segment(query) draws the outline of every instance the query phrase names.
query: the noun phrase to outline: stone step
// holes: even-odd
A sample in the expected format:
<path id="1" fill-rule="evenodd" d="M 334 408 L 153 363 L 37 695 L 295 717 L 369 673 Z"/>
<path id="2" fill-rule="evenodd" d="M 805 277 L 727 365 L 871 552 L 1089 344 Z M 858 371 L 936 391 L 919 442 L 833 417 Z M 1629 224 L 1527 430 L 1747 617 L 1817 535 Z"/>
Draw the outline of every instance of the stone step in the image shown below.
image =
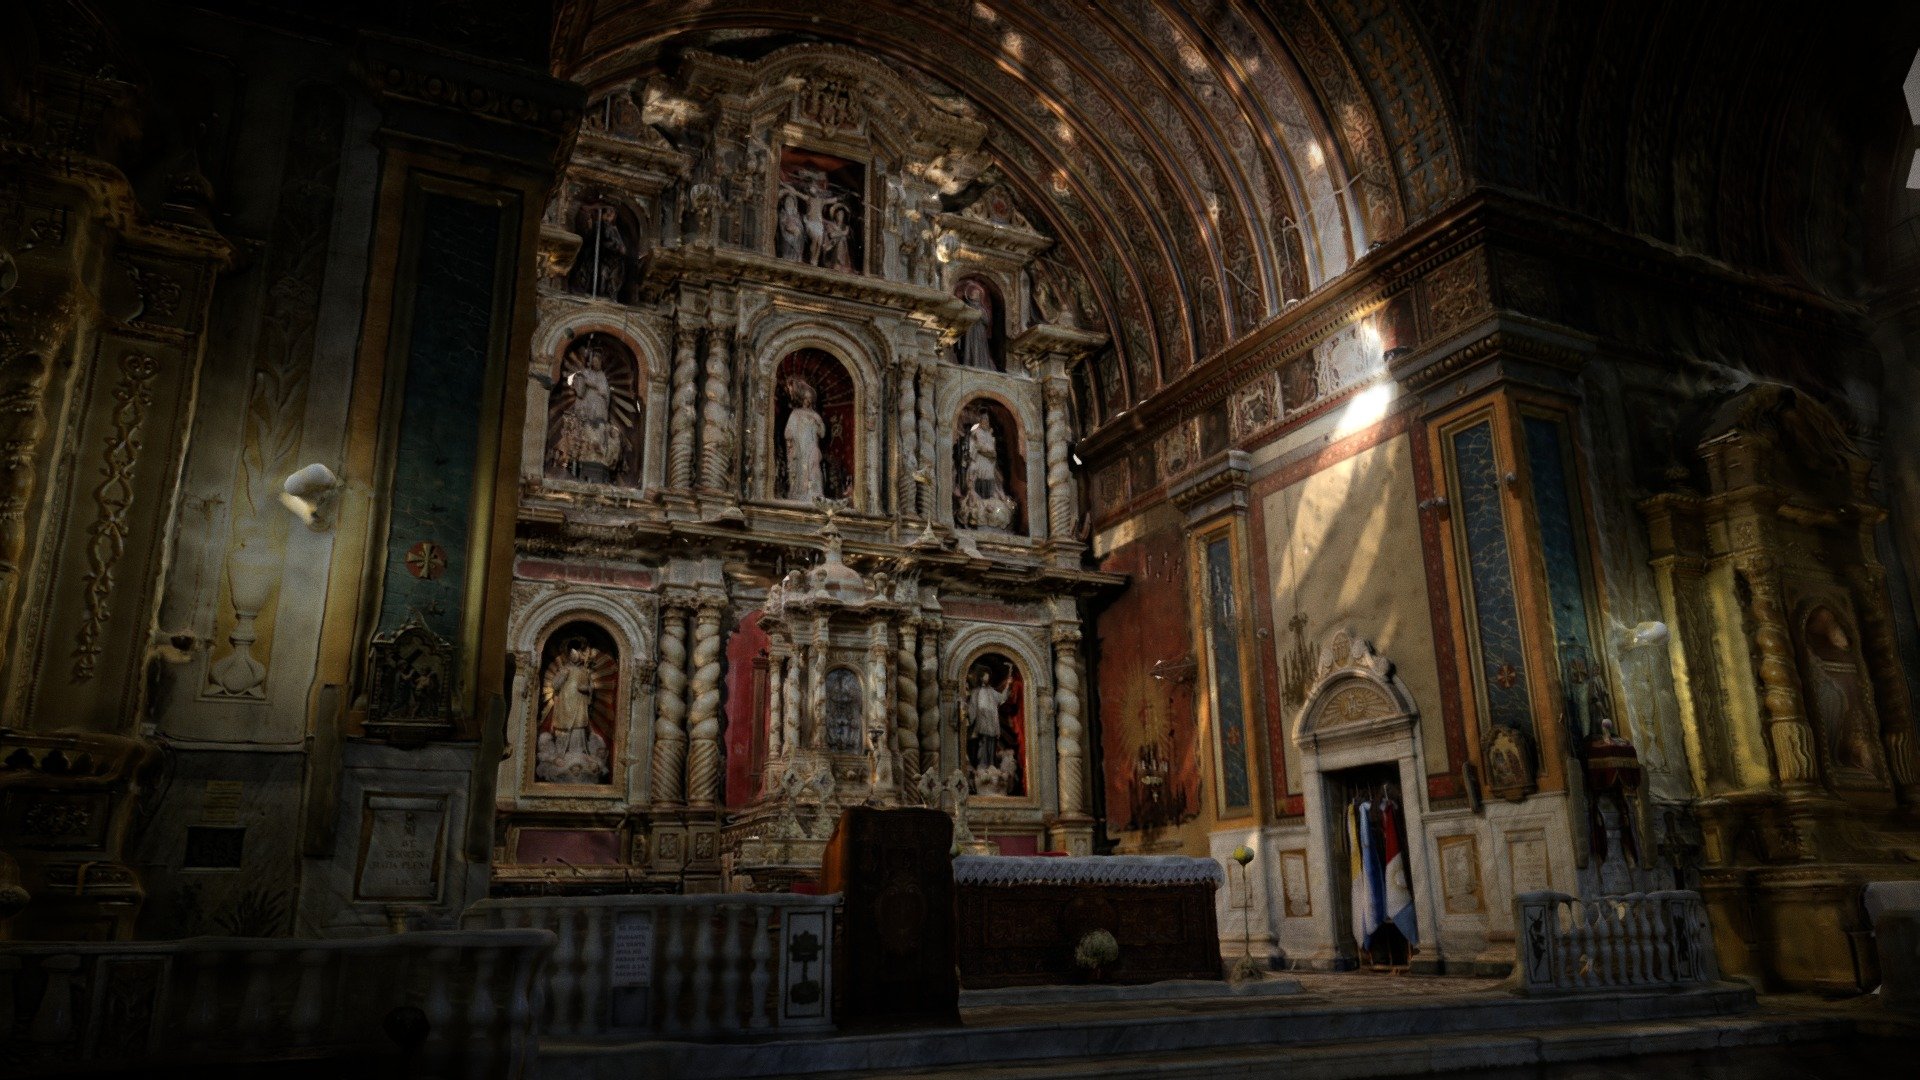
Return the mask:
<path id="1" fill-rule="evenodd" d="M 1487 1033 L 1583 1027 L 1606 1039 L 1601 1025 L 1637 1024 L 1731 1017 L 1752 1010 L 1755 998 L 1746 986 L 1724 985 L 1668 991 L 1602 992 L 1525 998 L 1498 992 L 1394 996 L 1359 1000 L 1304 994 L 1264 1001 L 1131 1004 L 969 1010 L 964 1027 L 857 1033 L 745 1043 L 704 1043 L 685 1041 L 612 1042 L 543 1038 L 540 1049 L 541 1075 L 619 1080 L 690 1080 L 720 1076 L 740 1078 L 941 1070 L 956 1067 L 1061 1065 L 1139 1055 L 1178 1055 L 1266 1047 L 1461 1036 L 1482 1040 Z"/>
<path id="2" fill-rule="evenodd" d="M 1746 1016 L 1533 1028 L 1473 1035 L 1408 1036 L 1396 1039 L 1300 1044 L 1263 1044 L 1209 1050 L 1029 1064 L 967 1065 L 920 1071 L 886 1071 L 887 1080 L 1154 1080 L 1246 1078 L 1250 1080 L 1368 1080 L 1604 1060 L 1611 1062 L 1642 1055 L 1722 1051 L 1795 1042 L 1845 1039 L 1852 1031 L 1842 1020 L 1787 1017 Z M 860 1080 L 876 1072 L 799 1074 L 811 1080 Z"/>

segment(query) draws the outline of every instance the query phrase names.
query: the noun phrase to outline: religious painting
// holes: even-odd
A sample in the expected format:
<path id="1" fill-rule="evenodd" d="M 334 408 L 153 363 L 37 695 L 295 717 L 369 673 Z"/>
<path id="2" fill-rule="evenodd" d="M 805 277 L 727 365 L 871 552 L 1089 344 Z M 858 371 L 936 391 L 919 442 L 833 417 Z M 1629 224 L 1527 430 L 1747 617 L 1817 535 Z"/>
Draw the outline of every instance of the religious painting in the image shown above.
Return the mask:
<path id="1" fill-rule="evenodd" d="M 854 481 L 856 400 L 853 381 L 839 360 L 822 350 L 805 347 L 788 355 L 777 365 L 774 392 L 774 497 L 811 506 L 818 499 L 846 499 Z"/>
<path id="2" fill-rule="evenodd" d="M 638 486 L 640 476 L 640 450 L 643 412 L 637 364 L 627 345 L 605 333 L 589 332 L 572 343 L 561 358 L 549 388 L 546 463 L 547 474 L 593 483 Z"/>
<path id="3" fill-rule="evenodd" d="M 1194 670 L 1187 618 L 1187 586 L 1182 534 L 1177 517 L 1168 511 L 1158 525 L 1103 559 L 1101 570 L 1128 575 L 1130 584 L 1096 620 L 1099 663 L 1093 670 L 1098 697 L 1107 813 L 1111 829 L 1150 832 L 1176 827 L 1199 814 L 1201 784 L 1194 732 Z"/>
<path id="4" fill-rule="evenodd" d="M 1860 659 L 1858 633 L 1850 620 L 1832 604 L 1816 601 L 1807 608 L 1799 621 L 1804 683 L 1808 708 L 1819 726 L 1836 786 L 1876 787 L 1884 782 L 1887 774 L 1878 737 L 1873 699 Z"/>
<path id="5" fill-rule="evenodd" d="M 1003 403 L 984 397 L 969 402 L 959 411 L 954 436 L 954 522 L 963 528 L 1021 533 L 1026 532 L 1024 461 L 1013 416 Z"/>
<path id="6" fill-rule="evenodd" d="M 1002 653 L 988 652 L 977 658 L 968 668 L 963 694 L 963 738 L 971 787 L 974 794 L 992 796 L 1026 796 L 1026 763 L 1028 755 L 1024 679 L 1017 665 Z"/>
<path id="7" fill-rule="evenodd" d="M 619 648 L 607 630 L 595 623 L 582 620 L 564 624 L 549 636 L 541 654 L 535 735 L 534 779 L 545 784 L 599 785 L 611 782 L 619 682 Z"/>
<path id="8" fill-rule="evenodd" d="M 825 680 L 825 700 L 826 741 L 829 750 L 838 753 L 855 753 L 863 751 L 862 694 L 861 683 L 857 673 L 847 667 L 835 667 L 828 671 Z"/>
<path id="9" fill-rule="evenodd" d="M 865 216 L 865 168 L 862 163 L 793 146 L 782 148 L 775 220 L 775 251 L 780 258 L 847 273 L 864 272 Z"/>
<path id="10" fill-rule="evenodd" d="M 982 278 L 970 276 L 961 279 L 954 289 L 954 295 L 978 315 L 954 346 L 953 359 L 960 366 L 999 371 L 1006 371 L 1003 352 L 1004 340 L 1004 325 L 1003 308 L 992 285 Z"/>
<path id="11" fill-rule="evenodd" d="M 566 284 L 574 295 L 602 298 L 619 303 L 629 300 L 630 285 L 634 276 L 631 272 L 638 233 L 632 214 L 609 198 L 591 197 L 582 201 L 573 214 L 572 229 L 582 239 Z"/>

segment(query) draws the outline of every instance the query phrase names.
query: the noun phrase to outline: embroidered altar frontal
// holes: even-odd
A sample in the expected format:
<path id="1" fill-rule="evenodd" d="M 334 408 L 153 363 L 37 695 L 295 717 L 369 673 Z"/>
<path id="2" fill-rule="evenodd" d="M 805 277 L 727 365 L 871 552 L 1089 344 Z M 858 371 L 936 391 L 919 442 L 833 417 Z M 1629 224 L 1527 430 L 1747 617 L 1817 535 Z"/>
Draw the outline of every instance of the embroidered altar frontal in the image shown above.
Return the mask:
<path id="1" fill-rule="evenodd" d="M 1222 975 L 1214 901 L 1222 877 L 1219 864 L 1210 859 L 1165 857 L 1025 858 L 959 856 L 954 862 L 957 918 L 957 959 L 963 988 L 978 989 L 1101 981 L 1134 984 L 1173 979 L 1220 979 Z M 1075 962 L 1076 947 L 1087 934 L 1101 929 L 1111 934 L 1118 948 L 1117 958 L 1101 966 L 1097 975 Z"/>

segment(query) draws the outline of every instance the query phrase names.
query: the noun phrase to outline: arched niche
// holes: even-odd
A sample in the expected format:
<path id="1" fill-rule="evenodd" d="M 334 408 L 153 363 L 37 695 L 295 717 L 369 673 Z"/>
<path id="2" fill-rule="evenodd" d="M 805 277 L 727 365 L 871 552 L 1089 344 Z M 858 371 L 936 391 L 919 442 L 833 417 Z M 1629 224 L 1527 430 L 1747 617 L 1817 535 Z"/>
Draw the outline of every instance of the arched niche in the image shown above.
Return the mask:
<path id="1" fill-rule="evenodd" d="M 989 648 L 977 652 L 966 664 L 961 687 L 961 747 L 972 792 L 977 796 L 1023 798 L 1031 795 L 1032 740 L 1035 729 L 1032 686 L 1021 663 L 1006 651 Z"/>
<path id="2" fill-rule="evenodd" d="M 827 750 L 837 753 L 858 753 L 864 749 L 864 699 L 861 675 L 850 666 L 839 665 L 828 669 L 825 676 L 825 716 Z"/>
<path id="3" fill-rule="evenodd" d="M 544 468 L 547 474 L 585 482 L 635 487 L 641 484 L 641 453 L 645 415 L 644 386 L 634 352 L 620 339 L 604 332 L 590 331 L 575 338 L 556 361 L 548 394 Z"/>
<path id="4" fill-rule="evenodd" d="M 953 434 L 953 523 L 962 528 L 1027 535 L 1027 464 L 1024 451 L 1025 443 L 1016 415 L 1004 402 L 985 394 L 966 400 L 955 416 Z"/>
<path id="5" fill-rule="evenodd" d="M 979 317 L 954 344 L 952 358 L 959 366 L 1002 372 L 1006 371 L 1005 344 L 1007 329 L 1007 314 L 1001 292 L 987 277 L 967 274 L 955 283 L 953 294 L 970 308 L 978 313 Z"/>
<path id="6" fill-rule="evenodd" d="M 1823 598 L 1803 604 L 1796 621 L 1801 650 L 1808 712 L 1817 725 L 1833 785 L 1843 788 L 1874 789 L 1886 786 L 1888 777 L 1873 692 L 1862 660 L 1860 633 L 1839 598 Z"/>
<path id="7" fill-rule="evenodd" d="M 815 499 L 855 499 L 857 463 L 858 397 L 855 383 L 845 364 L 832 354 L 816 347 L 802 347 L 785 354 L 774 368 L 771 480 L 774 499 L 812 505 Z"/>
<path id="8" fill-rule="evenodd" d="M 624 201 L 602 192 L 587 192 L 576 202 L 567 225 L 582 239 L 566 279 L 566 289 L 575 295 L 595 297 L 618 303 L 631 303 L 637 285 L 636 260 L 642 237 L 639 218 Z"/>
<path id="9" fill-rule="evenodd" d="M 779 258 L 846 273 L 866 272 L 866 163 L 858 159 L 825 152 L 798 144 L 787 144 L 778 148 L 779 179 L 775 202 L 774 252 Z"/>
<path id="10" fill-rule="evenodd" d="M 537 713 L 533 729 L 533 779 L 540 784 L 599 787 L 613 783 L 621 691 L 621 659 L 619 646 L 611 632 L 596 621 L 582 618 L 565 622 L 548 635 L 541 648 L 538 669 Z"/>

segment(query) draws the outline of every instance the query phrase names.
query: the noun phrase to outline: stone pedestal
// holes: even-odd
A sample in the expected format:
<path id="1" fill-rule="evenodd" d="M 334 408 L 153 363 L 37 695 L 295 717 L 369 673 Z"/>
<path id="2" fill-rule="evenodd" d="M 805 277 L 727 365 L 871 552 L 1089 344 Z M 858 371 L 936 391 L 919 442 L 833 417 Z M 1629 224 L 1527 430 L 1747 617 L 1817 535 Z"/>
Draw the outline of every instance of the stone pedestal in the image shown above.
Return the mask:
<path id="1" fill-rule="evenodd" d="M 472 744 L 438 744 L 409 750 L 378 743 L 352 742 L 344 750 L 334 849 L 328 856 L 309 860 L 303 885 L 299 933 L 315 936 L 351 936 L 403 926 L 424 929 L 454 928 L 466 906 L 486 896 L 489 865 L 467 858 L 467 809 L 474 756 Z"/>

